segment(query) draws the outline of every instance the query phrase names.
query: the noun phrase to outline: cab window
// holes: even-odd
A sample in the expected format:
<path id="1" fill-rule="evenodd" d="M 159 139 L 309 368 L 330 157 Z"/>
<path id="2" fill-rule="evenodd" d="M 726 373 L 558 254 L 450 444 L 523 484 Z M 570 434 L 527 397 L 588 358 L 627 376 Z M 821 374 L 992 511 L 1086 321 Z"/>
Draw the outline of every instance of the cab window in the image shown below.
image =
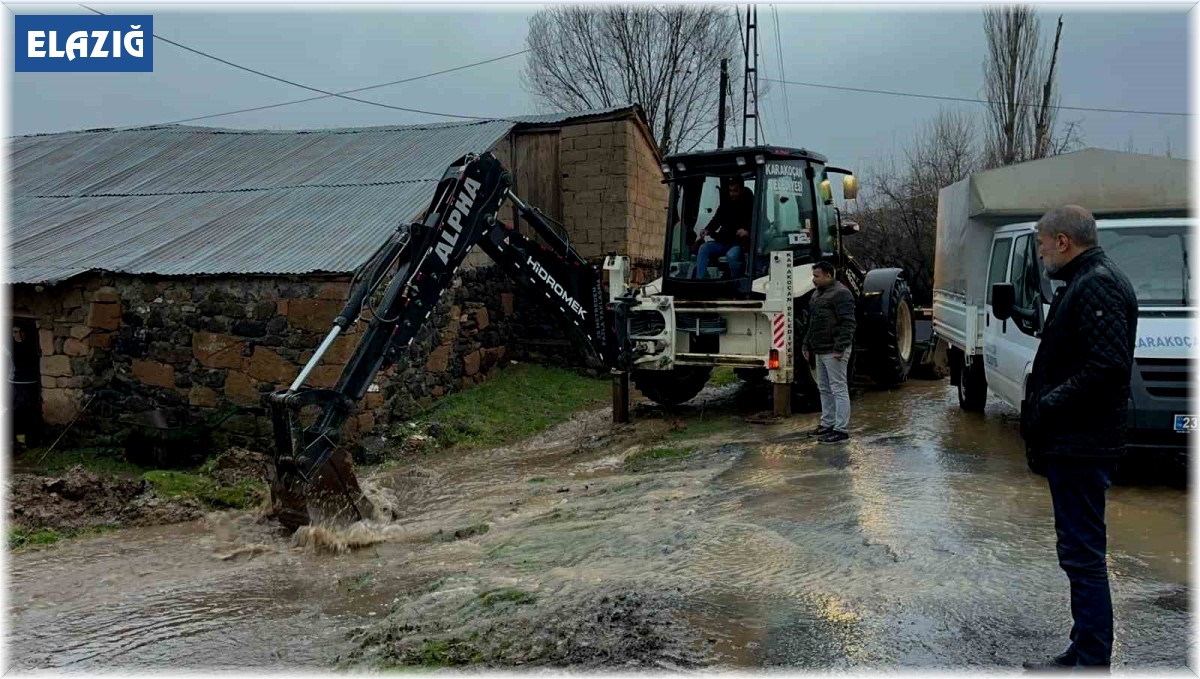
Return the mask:
<path id="1" fill-rule="evenodd" d="M 1002 238 L 994 241 L 991 262 L 989 269 L 986 297 L 987 304 L 992 304 L 992 288 L 995 283 L 1005 282 L 1012 242 L 1012 238 Z"/>

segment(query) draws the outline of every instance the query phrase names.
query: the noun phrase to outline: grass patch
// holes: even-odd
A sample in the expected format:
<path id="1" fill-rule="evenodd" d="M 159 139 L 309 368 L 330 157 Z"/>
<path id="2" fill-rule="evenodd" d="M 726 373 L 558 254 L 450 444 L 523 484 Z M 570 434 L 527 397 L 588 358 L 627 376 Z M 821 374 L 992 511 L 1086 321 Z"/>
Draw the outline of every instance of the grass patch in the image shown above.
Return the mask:
<path id="1" fill-rule="evenodd" d="M 733 425 L 727 418 L 711 418 L 701 421 L 680 422 L 666 437 L 671 440 L 676 440 L 704 438 L 720 432 L 729 430 Z"/>
<path id="2" fill-rule="evenodd" d="M 117 526 L 94 526 L 96 527 L 83 528 L 61 531 L 50 528 L 10 528 L 8 535 L 8 547 L 10 551 L 25 548 L 57 544 L 63 540 L 91 534 L 98 534 L 115 530 Z"/>
<path id="3" fill-rule="evenodd" d="M 693 448 L 661 447 L 655 447 L 635 453 L 624 460 L 624 469 L 629 472 L 639 472 L 661 463 L 685 458 L 693 452 Z"/>
<path id="4" fill-rule="evenodd" d="M 353 593 L 372 587 L 374 584 L 374 576 L 370 573 L 361 575 L 353 580 L 346 586 L 347 592 Z"/>
<path id="5" fill-rule="evenodd" d="M 710 376 L 709 382 L 712 386 L 721 387 L 740 382 L 740 378 L 734 373 L 733 367 L 723 366 L 719 366 L 714 368 Z"/>
<path id="6" fill-rule="evenodd" d="M 421 667 L 446 667 L 467 665 L 481 663 L 483 659 L 482 653 L 470 644 L 456 639 L 432 639 L 424 642 L 415 659 Z"/>
<path id="7" fill-rule="evenodd" d="M 611 396 L 611 384 L 606 380 L 584 377 L 572 371 L 530 364 L 522 364 L 504 369 L 488 381 L 467 391 L 452 394 L 418 417 L 417 423 L 443 447 L 475 448 L 501 445 L 526 438 L 570 418 L 571 414 L 590 404 L 606 402 Z"/>
<path id="8" fill-rule="evenodd" d="M 265 492 L 265 485 L 261 481 L 245 479 L 233 485 L 223 485 L 211 478 L 196 474 L 174 471 L 158 471 L 145 472 L 143 476 L 153 487 L 157 494 L 170 498 L 195 497 L 208 507 L 219 508 L 246 509 L 257 504 Z"/>
<path id="9" fill-rule="evenodd" d="M 536 603 L 537 599 L 534 594 L 514 588 L 503 588 L 482 593 L 479 596 L 484 607 L 491 608 L 502 603 L 511 603 L 515 605 L 530 605 Z"/>
<path id="10" fill-rule="evenodd" d="M 15 464 L 16 470 L 29 469 L 39 474 L 55 474 L 64 472 L 76 466 L 81 466 L 88 471 L 107 474 L 140 475 L 145 469 L 126 460 L 122 448 L 93 447 L 74 449 L 57 449 L 46 454 L 46 448 L 28 449 Z"/>

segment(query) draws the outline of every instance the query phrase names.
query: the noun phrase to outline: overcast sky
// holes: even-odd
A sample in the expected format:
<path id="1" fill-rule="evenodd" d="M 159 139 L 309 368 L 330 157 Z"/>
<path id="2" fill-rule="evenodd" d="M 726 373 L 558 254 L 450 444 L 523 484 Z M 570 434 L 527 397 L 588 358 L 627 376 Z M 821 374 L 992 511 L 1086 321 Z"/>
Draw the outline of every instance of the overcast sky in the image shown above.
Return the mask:
<path id="1" fill-rule="evenodd" d="M 140 6 L 91 4 L 105 13 L 153 13 L 155 34 L 247 67 L 318 88 L 340 90 L 401 79 L 523 50 L 528 20 L 538 5 L 364 6 L 354 9 L 307 6 Z M 882 6 L 863 8 L 777 4 L 784 73 L 788 80 L 956 97 L 981 98 L 985 47 L 980 6 L 928 7 Z M 160 42 L 156 41 L 154 72 L 121 74 L 12 73 L 12 47 L 5 48 L 12 106 L 10 135 L 160 123 L 314 96 L 312 92 L 254 75 Z M 1051 42 L 1058 13 L 1065 15 L 1058 65 L 1062 104 L 1070 106 L 1188 112 L 1188 5 L 1115 7 L 1038 5 L 1044 37 Z M 833 163 L 861 170 L 897 152 L 941 106 L 983 114 L 982 105 L 774 84 L 772 94 L 760 104 L 767 141 L 811 148 L 825 153 Z M 484 66 L 355 95 L 393 105 L 474 116 L 504 116 L 539 111 L 520 83 L 524 55 Z M 454 120 L 332 99 L 188 123 L 216 127 L 286 129 L 402 124 Z M 1061 120 L 1080 120 L 1086 145 L 1148 152 L 1188 156 L 1188 117 L 1061 111 Z M 759 5 L 761 77 L 779 77 L 775 19 L 770 5 Z M 14 13 L 87 13 L 80 6 L 6 3 Z"/>

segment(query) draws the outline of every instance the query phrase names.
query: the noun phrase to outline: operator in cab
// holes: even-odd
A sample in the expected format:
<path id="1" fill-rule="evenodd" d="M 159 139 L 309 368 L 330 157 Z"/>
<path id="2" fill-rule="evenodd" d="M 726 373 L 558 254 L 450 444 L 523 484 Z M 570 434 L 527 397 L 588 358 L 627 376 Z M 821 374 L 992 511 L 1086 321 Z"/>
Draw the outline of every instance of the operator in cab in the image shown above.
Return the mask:
<path id="1" fill-rule="evenodd" d="M 721 203 L 709 224 L 698 234 L 697 264 L 693 272 L 693 279 L 706 278 L 709 264 L 721 255 L 725 255 L 733 278 L 741 277 L 744 267 L 743 254 L 749 249 L 754 205 L 754 193 L 744 186 L 744 181 L 739 175 L 729 179 L 726 198 Z"/>

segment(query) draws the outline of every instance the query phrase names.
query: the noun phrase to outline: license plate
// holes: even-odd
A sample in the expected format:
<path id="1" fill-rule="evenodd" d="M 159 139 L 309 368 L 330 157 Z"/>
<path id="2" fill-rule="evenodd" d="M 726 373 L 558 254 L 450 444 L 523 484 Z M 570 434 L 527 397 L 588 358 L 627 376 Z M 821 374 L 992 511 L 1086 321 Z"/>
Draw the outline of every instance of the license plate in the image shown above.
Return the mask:
<path id="1" fill-rule="evenodd" d="M 1176 432 L 1183 433 L 1191 432 L 1196 430 L 1200 424 L 1200 418 L 1194 416 L 1176 415 L 1174 427 Z"/>

